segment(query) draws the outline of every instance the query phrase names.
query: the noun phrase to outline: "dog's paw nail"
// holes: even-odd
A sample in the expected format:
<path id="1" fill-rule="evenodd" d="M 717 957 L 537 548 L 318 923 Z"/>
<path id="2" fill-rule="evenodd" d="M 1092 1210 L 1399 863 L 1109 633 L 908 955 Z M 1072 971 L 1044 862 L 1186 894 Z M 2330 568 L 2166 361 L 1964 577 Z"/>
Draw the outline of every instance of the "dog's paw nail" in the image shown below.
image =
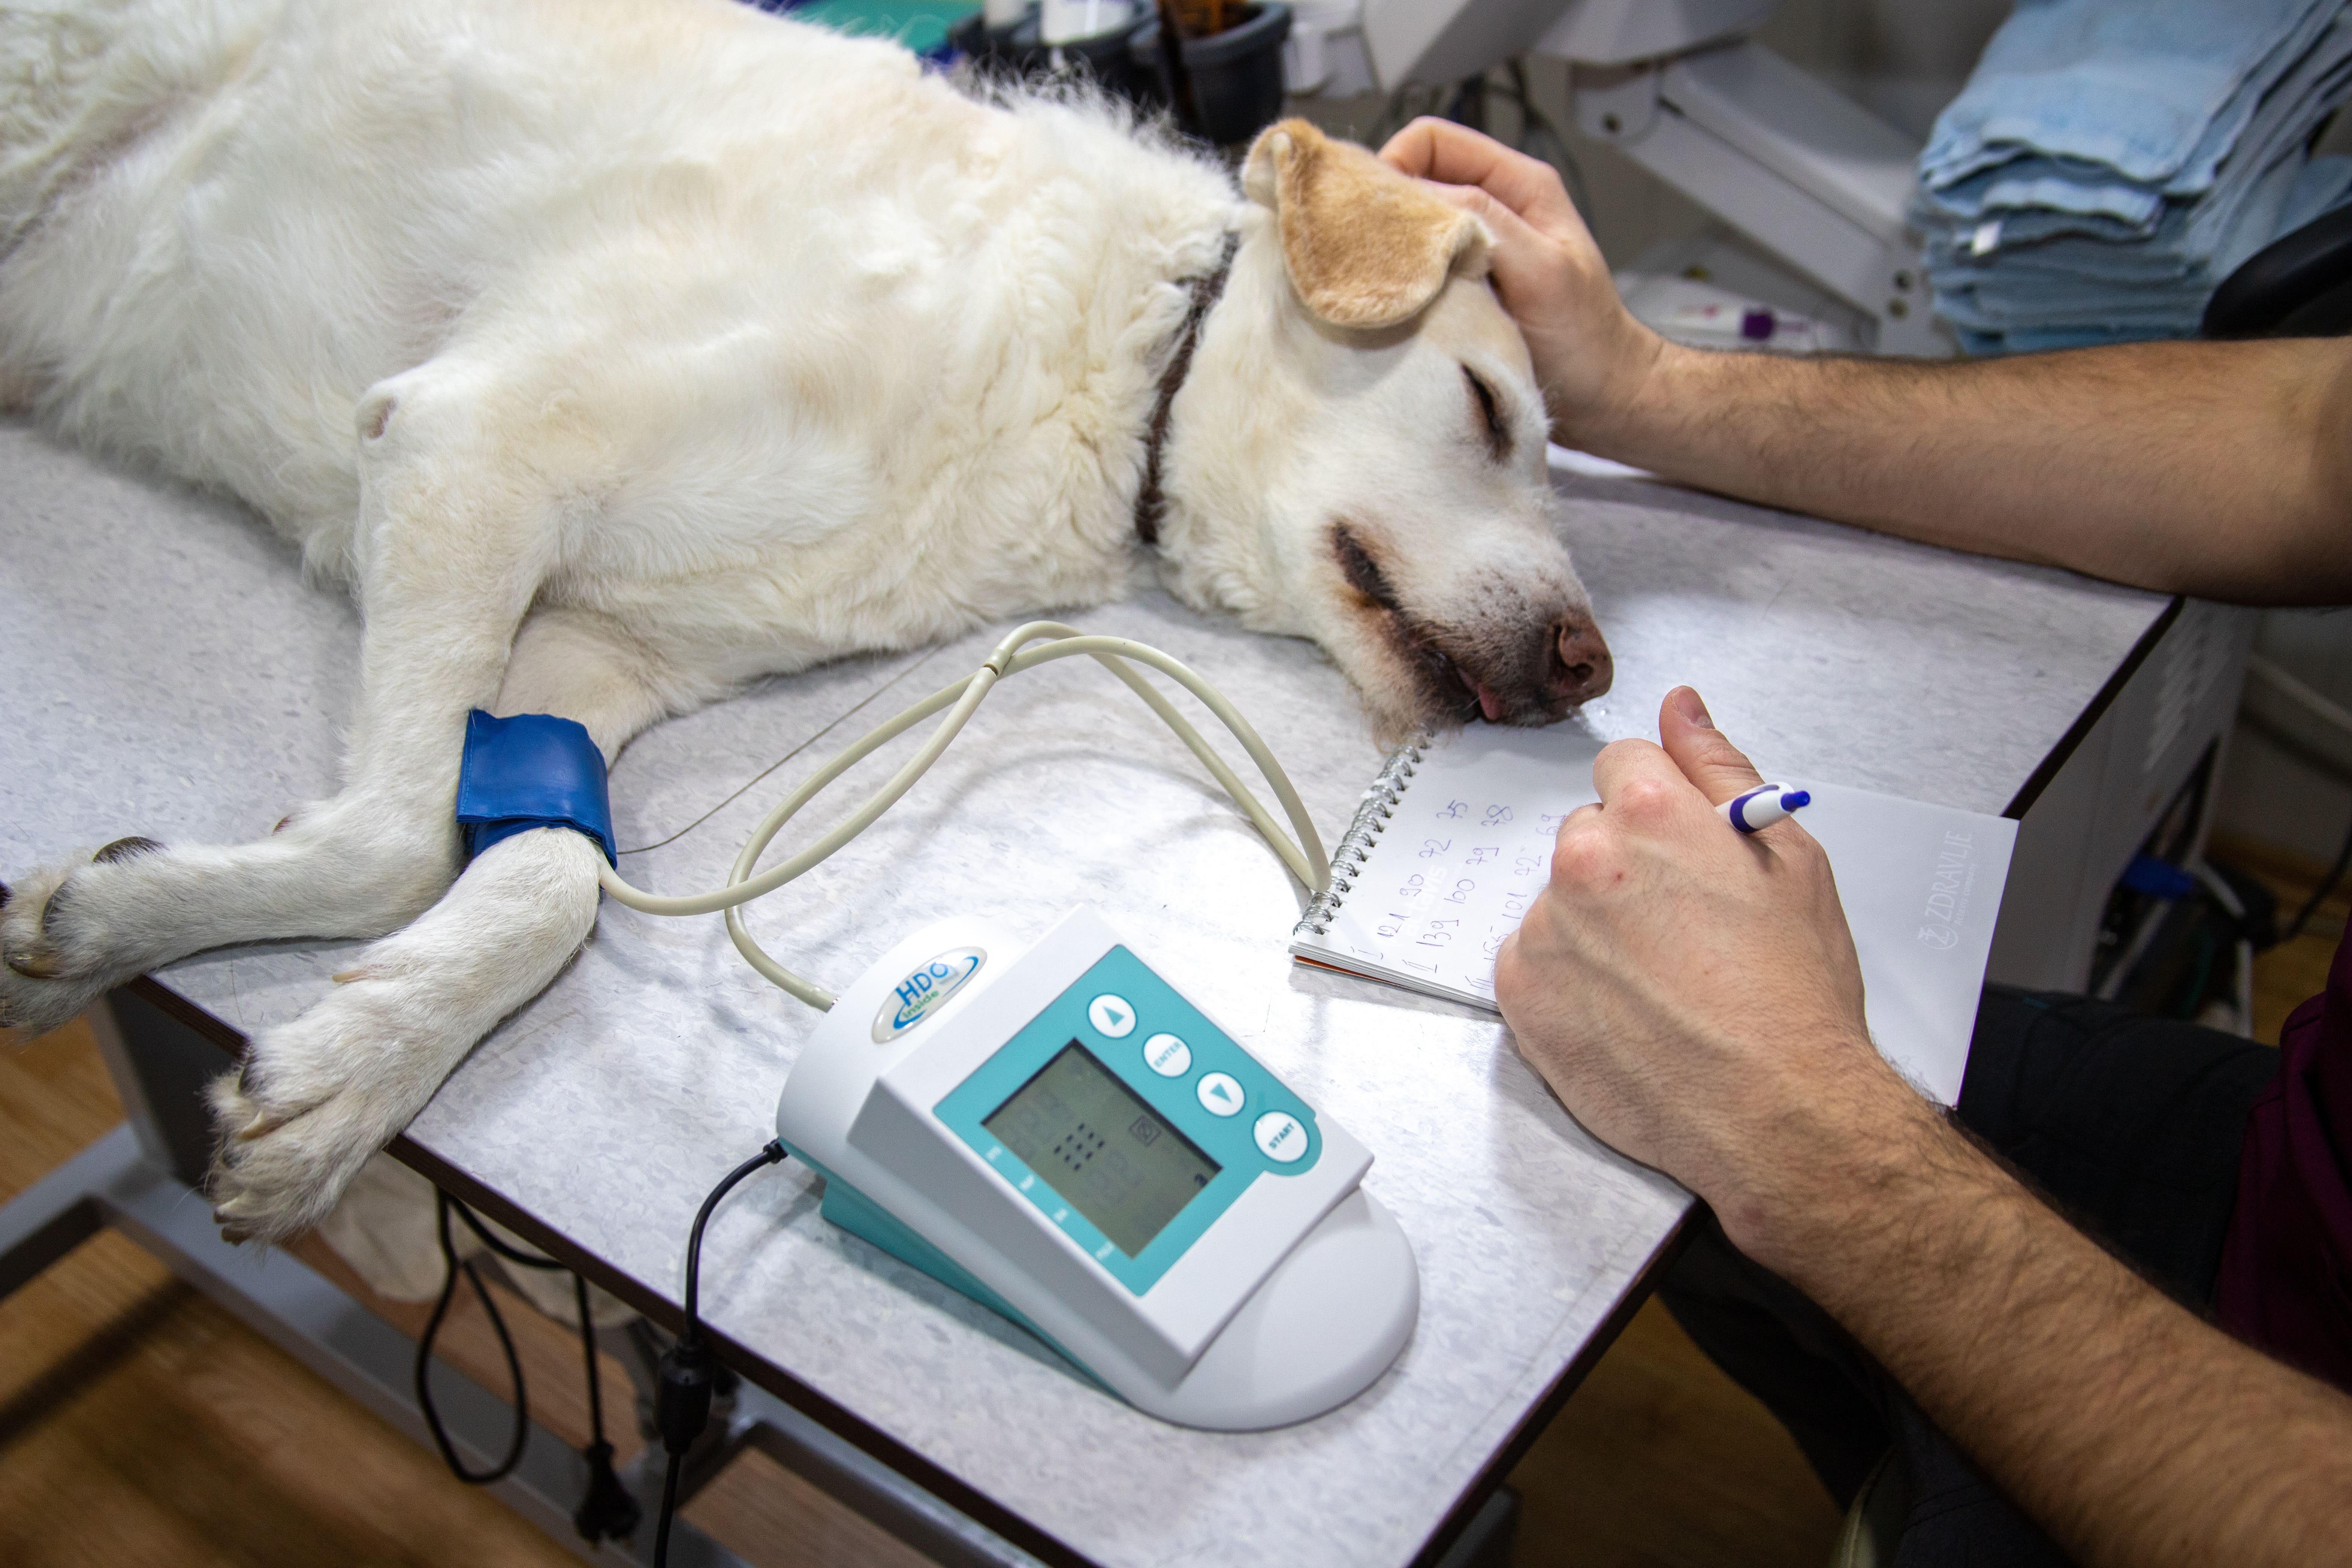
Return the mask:
<path id="1" fill-rule="evenodd" d="M 5 961 L 8 968 L 27 978 L 38 980 L 58 979 L 59 970 L 58 955 L 52 953 L 6 954 Z"/>
<path id="2" fill-rule="evenodd" d="M 72 889 L 72 879 L 68 878 L 58 885 L 49 894 L 41 910 L 38 919 L 39 930 L 44 936 L 54 936 L 55 929 L 52 923 L 60 910 L 68 901 L 68 896 Z"/>
<path id="3" fill-rule="evenodd" d="M 290 813 L 281 817 L 270 830 L 273 835 L 281 833 L 289 826 L 293 819 L 293 815 Z"/>
<path id="4" fill-rule="evenodd" d="M 346 984 L 377 978 L 376 971 L 365 965 L 332 973 L 330 977 L 331 983 L 337 984 Z"/>
<path id="5" fill-rule="evenodd" d="M 235 1142 L 247 1142 L 261 1137 L 285 1125 L 289 1118 L 263 1113 L 232 1135 Z"/>
<path id="6" fill-rule="evenodd" d="M 92 856 L 92 864 L 111 864 L 128 860 L 147 854 L 163 850 L 164 847 L 159 842 L 142 836 L 131 836 L 114 841 L 103 847 Z"/>

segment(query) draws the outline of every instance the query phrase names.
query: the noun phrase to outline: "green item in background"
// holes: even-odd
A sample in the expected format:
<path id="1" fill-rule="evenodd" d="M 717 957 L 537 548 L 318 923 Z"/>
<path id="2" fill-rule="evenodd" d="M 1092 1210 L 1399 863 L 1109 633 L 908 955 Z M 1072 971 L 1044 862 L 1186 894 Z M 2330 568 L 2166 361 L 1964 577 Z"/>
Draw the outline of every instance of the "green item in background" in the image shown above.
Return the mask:
<path id="1" fill-rule="evenodd" d="M 811 4 L 794 6 L 785 15 L 852 35 L 894 38 L 919 56 L 934 56 L 945 50 L 948 27 L 982 8 L 977 0 L 815 0 Z"/>

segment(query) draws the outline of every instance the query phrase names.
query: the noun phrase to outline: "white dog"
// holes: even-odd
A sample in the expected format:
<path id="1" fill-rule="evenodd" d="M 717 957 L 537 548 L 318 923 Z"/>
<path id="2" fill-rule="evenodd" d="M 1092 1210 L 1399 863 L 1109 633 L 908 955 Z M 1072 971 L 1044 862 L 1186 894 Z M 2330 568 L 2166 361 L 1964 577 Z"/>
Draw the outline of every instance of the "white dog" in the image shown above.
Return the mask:
<path id="1" fill-rule="evenodd" d="M 210 945 L 300 936 L 383 936 L 312 1011 L 263 1035 L 215 1097 L 224 1135 L 212 1195 L 230 1234 L 278 1238 L 313 1222 L 492 1025 L 550 982 L 595 919 L 597 847 L 576 832 L 530 831 L 461 866 L 451 803 L 468 709 L 577 719 L 611 759 L 638 730 L 767 675 L 1119 595 L 1145 556 L 1186 602 L 1322 644 L 1390 731 L 1429 721 L 1549 722 L 1609 685 L 1610 659 L 1549 515 L 1542 401 L 1520 339 L 1483 279 L 1486 236 L 1474 219 L 1300 121 L 1261 137 L 1242 180 L 1100 104 L 1042 98 L 985 102 L 884 43 L 854 40 L 713 0 L 0 0 L 0 395 L 68 438 L 242 497 L 358 596 L 365 619 L 362 689 L 341 795 L 298 812 L 265 842 L 217 848 L 124 839 L 0 889 L 0 1024 L 49 1028 L 121 980 Z"/>

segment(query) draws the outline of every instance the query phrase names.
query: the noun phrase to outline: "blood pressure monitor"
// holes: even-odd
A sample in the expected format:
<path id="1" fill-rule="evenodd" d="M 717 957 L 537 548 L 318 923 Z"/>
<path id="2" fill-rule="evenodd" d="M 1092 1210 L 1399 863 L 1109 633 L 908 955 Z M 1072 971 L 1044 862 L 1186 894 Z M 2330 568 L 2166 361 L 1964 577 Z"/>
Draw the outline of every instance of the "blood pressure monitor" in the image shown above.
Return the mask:
<path id="1" fill-rule="evenodd" d="M 1233 1431 L 1276 1426 L 1318 1415 L 1360 1394 L 1394 1361 L 1417 1320 L 1418 1281 L 1412 1248 L 1393 1219 L 1360 1185 L 1370 1153 L 1298 1096 L 1141 958 L 1093 910 L 1078 910 L 1030 946 L 980 921 L 946 921 L 908 938 L 843 993 L 805 1046 L 777 1107 L 779 1140 L 825 1179 L 824 1217 L 1036 1332 L 1100 1383 L 1147 1413 L 1189 1426 Z"/>

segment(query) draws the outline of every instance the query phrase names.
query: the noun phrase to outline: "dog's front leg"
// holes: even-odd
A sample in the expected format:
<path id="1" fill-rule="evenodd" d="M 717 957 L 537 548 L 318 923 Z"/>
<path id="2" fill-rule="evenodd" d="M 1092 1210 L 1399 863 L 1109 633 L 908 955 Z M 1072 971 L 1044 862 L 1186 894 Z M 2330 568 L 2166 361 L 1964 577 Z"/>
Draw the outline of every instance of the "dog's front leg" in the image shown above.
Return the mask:
<path id="1" fill-rule="evenodd" d="M 499 691 L 517 629 L 553 557 L 557 522 L 546 475 L 506 457 L 516 432 L 499 429 L 454 374 L 428 366 L 380 387 L 361 408 L 362 689 L 341 795 L 295 814 L 271 837 L 237 847 L 166 846 L 135 837 L 23 879 L 0 897 L 0 1024 L 37 1032 L 66 1023 L 106 988 L 191 952 L 227 943 L 299 937 L 373 936 L 400 926 L 438 899 L 457 868 L 457 839 L 450 811 L 467 710 L 489 704 Z"/>
<path id="2" fill-rule="evenodd" d="M 211 1096 L 222 1139 L 208 1186 L 226 1235 L 278 1241 L 322 1219 L 363 1162 L 405 1126 L 482 1036 L 551 983 L 585 939 L 596 918 L 600 847 L 571 828 L 541 828 L 494 844 L 473 861 L 441 900 L 411 924 L 370 946 L 309 1014 L 256 1037 L 240 1069 L 216 1080 Z M 585 724 L 608 763 L 635 731 L 658 717 L 674 691 L 656 663 L 620 628 L 592 614 L 560 610 L 535 612 L 518 638 L 495 711 L 553 713 Z"/>
<path id="3" fill-rule="evenodd" d="M 600 849 L 591 838 L 565 828 L 541 828 L 498 843 L 479 857 L 437 904 L 404 929 L 372 945 L 330 995 L 299 1018 L 258 1036 L 240 1069 L 215 1080 L 211 1097 L 222 1138 L 208 1186 L 218 1221 L 232 1239 L 283 1240 L 324 1218 L 361 1164 L 403 1129 L 484 1034 L 542 989 L 577 950 L 594 922 Z"/>
<path id="4" fill-rule="evenodd" d="M 327 997 L 299 1018 L 257 1037 L 241 1068 L 215 1080 L 210 1097 L 222 1136 L 208 1186 L 216 1218 L 230 1239 L 283 1240 L 323 1219 L 363 1162 L 400 1132 L 485 1033 L 541 990 L 577 950 L 594 922 L 600 849 L 593 839 L 567 828 L 541 828 L 501 841 L 482 853 L 436 905 L 404 929 L 371 945 Z"/>

